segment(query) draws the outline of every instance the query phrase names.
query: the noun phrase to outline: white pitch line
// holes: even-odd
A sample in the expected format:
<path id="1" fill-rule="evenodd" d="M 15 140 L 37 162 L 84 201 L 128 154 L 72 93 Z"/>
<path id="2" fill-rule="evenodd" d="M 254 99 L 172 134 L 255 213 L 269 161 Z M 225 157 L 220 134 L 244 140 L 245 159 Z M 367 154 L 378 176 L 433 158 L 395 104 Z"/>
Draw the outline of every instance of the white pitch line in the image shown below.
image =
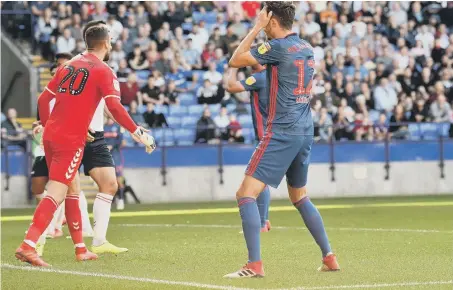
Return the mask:
<path id="1" fill-rule="evenodd" d="M 453 234 L 453 231 L 434 230 L 424 229 L 399 229 L 371 228 L 346 228 L 326 227 L 327 230 L 350 231 L 380 232 L 397 232 L 420 233 L 436 233 Z M 165 227 L 172 228 L 170 227 L 191 228 L 228 228 L 239 229 L 242 227 L 238 225 L 231 225 L 209 224 L 205 225 L 201 224 L 116 224 L 116 226 L 129 227 Z M 272 226 L 272 229 L 285 230 L 308 230 L 304 227 L 275 226 Z"/>
<path id="2" fill-rule="evenodd" d="M 82 276 L 86 276 L 100 278 L 104 278 L 120 280 L 132 281 L 148 283 L 155 284 L 174 285 L 179 286 L 194 287 L 208 289 L 236 290 L 253 290 L 249 288 L 241 288 L 237 287 L 207 284 L 191 282 L 165 280 L 149 278 L 134 277 L 130 276 L 96 273 L 65 270 L 61 270 L 49 268 L 42 268 L 27 266 L 18 266 L 7 264 L 1 264 L 1 268 L 17 270 L 30 271 L 48 273 L 53 273 L 69 275 Z"/>
<path id="3" fill-rule="evenodd" d="M 45 273 L 53 273 L 67 275 L 84 276 L 100 278 L 106 278 L 120 280 L 132 281 L 155 284 L 173 285 L 180 286 L 194 287 L 208 289 L 237 290 L 254 290 L 257 288 L 241 288 L 237 287 L 198 283 L 192 282 L 176 281 L 147 278 L 134 277 L 121 275 L 106 274 L 86 272 L 63 270 L 48 268 L 40 268 L 28 266 L 18 266 L 7 264 L 2 264 L 1 268 L 16 270 L 40 272 Z M 453 280 L 448 281 L 438 281 L 416 282 L 388 283 L 365 284 L 351 285 L 320 286 L 310 287 L 299 287 L 283 289 L 270 289 L 273 290 L 307 290 L 342 289 L 354 289 L 394 287 L 424 286 L 431 285 L 440 285 L 453 284 Z"/>
<path id="4" fill-rule="evenodd" d="M 423 286 L 432 285 L 444 285 L 453 284 L 453 280 L 448 281 L 438 281 L 418 282 L 414 282 L 392 283 L 382 283 L 370 284 L 348 285 L 327 286 L 307 287 L 298 287 L 286 289 L 279 289 L 282 290 L 313 290 L 336 289 L 353 289 L 360 288 L 358 289 L 374 288 L 397 287 Z"/>

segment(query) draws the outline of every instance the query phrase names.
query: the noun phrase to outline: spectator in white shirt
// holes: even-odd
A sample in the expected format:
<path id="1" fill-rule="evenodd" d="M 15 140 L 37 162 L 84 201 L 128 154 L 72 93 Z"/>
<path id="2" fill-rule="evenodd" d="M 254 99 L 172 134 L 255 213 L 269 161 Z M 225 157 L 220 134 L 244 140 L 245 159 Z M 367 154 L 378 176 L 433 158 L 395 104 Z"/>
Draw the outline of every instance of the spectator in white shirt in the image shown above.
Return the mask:
<path id="1" fill-rule="evenodd" d="M 396 92 L 389 84 L 387 79 L 386 78 L 382 78 L 379 85 L 375 88 L 374 93 L 375 105 L 375 109 L 379 111 L 385 110 L 387 112 L 391 112 L 396 105 L 398 101 Z"/>
<path id="2" fill-rule="evenodd" d="M 421 41 L 425 50 L 427 51 L 431 51 L 431 50 L 434 45 L 434 35 L 431 33 L 426 25 L 422 25 L 424 26 L 421 26 L 420 31 L 416 36 L 415 39 Z"/>
<path id="3" fill-rule="evenodd" d="M 340 22 L 336 24 L 335 25 L 335 32 L 339 34 L 342 37 L 340 38 L 344 38 L 350 33 L 351 29 L 351 24 L 348 23 L 347 16 L 343 14 L 340 17 Z"/>
<path id="4" fill-rule="evenodd" d="M 110 15 L 108 18 L 107 22 L 106 24 L 110 31 L 110 35 L 111 35 L 113 41 L 116 41 L 120 36 L 123 30 L 123 25 L 118 21 L 114 15 Z"/>
<path id="5" fill-rule="evenodd" d="M 308 13 L 306 16 L 306 19 L 304 24 L 303 25 L 305 33 L 308 36 L 310 36 L 317 32 L 321 30 L 320 25 L 314 21 L 314 17 L 312 13 Z"/>
<path id="6" fill-rule="evenodd" d="M 194 24 L 192 29 L 192 33 L 189 34 L 188 38 L 191 39 L 192 39 L 192 47 L 201 54 L 205 45 L 207 44 L 208 39 L 205 39 L 205 35 L 204 34 L 200 32 L 200 27 L 196 24 Z"/>
<path id="7" fill-rule="evenodd" d="M 218 129 L 218 136 L 219 134 L 223 140 L 227 139 L 227 128 L 230 122 L 227 109 L 225 108 L 227 107 L 222 107 L 220 110 L 220 114 L 214 118 L 214 122 L 216 126 Z"/>
<path id="8" fill-rule="evenodd" d="M 76 48 L 76 44 L 75 40 L 71 35 L 71 31 L 68 29 L 64 29 L 63 35 L 59 36 L 57 40 L 56 47 L 57 45 L 57 53 L 62 53 L 67 52 L 71 53 Z"/>
<path id="9" fill-rule="evenodd" d="M 430 113 L 434 122 L 451 122 L 452 120 L 452 110 L 450 105 L 446 100 L 446 99 L 445 95 L 441 94 L 437 97 L 437 100 L 431 104 L 430 109 Z"/>
<path id="10" fill-rule="evenodd" d="M 216 68 L 216 63 L 214 62 L 210 62 L 208 68 L 209 68 L 208 71 L 204 73 L 203 78 L 205 80 L 209 80 L 212 84 L 217 85 L 222 81 L 222 74 L 217 71 Z"/>
<path id="11" fill-rule="evenodd" d="M 396 2 L 392 2 L 392 10 L 389 14 L 390 18 L 392 16 L 394 16 L 397 26 L 398 26 L 404 23 L 407 23 L 408 19 L 407 14 L 407 12 L 402 9 L 401 8 L 400 3 Z"/>

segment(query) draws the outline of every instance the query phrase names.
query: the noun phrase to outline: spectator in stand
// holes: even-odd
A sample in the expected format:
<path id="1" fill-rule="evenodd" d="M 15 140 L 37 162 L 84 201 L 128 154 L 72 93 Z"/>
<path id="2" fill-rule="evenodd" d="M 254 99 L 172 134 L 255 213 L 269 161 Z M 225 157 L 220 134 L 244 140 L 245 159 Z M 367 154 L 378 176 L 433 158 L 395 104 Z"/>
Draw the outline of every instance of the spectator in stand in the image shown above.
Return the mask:
<path id="1" fill-rule="evenodd" d="M 114 68 L 114 70 L 118 70 L 120 61 L 126 58 L 126 54 L 122 48 L 122 42 L 121 40 L 117 40 L 114 45 L 112 50 L 110 54 L 109 63 L 110 66 Z"/>
<path id="2" fill-rule="evenodd" d="M 203 51 L 201 55 L 202 63 L 204 68 L 208 68 L 208 64 L 214 60 L 215 58 L 215 44 L 213 43 L 208 43 Z"/>
<path id="3" fill-rule="evenodd" d="M 177 27 L 175 31 L 175 35 L 174 39 L 176 40 L 178 47 L 182 50 L 186 49 L 186 36 L 185 36 L 182 28 L 181 27 Z"/>
<path id="4" fill-rule="evenodd" d="M 445 95 L 441 94 L 437 97 L 437 100 L 431 104 L 430 109 L 430 114 L 432 118 L 433 122 L 439 123 L 446 122 L 451 122 L 453 121 L 452 116 L 452 109 L 450 105 L 447 101 Z"/>
<path id="5" fill-rule="evenodd" d="M 186 60 L 187 63 L 193 67 L 191 68 L 197 69 L 201 69 L 201 63 L 200 52 L 196 49 L 194 48 L 193 44 L 193 40 L 189 37 L 186 42 L 187 44 L 187 48 L 183 51 L 183 55 Z"/>
<path id="6" fill-rule="evenodd" d="M 334 118 L 333 123 L 334 121 L 335 131 L 335 139 L 340 141 L 345 139 L 348 140 L 353 140 L 353 136 L 351 127 L 351 123 L 349 119 L 346 116 L 344 107 L 340 107 L 339 106 L 337 115 Z"/>
<path id="7" fill-rule="evenodd" d="M 161 72 L 157 70 L 154 70 L 152 73 L 153 78 L 154 76 L 155 81 L 154 83 L 156 87 L 162 88 L 165 84 L 165 79 L 163 77 Z"/>
<path id="8" fill-rule="evenodd" d="M 228 141 L 231 143 L 244 143 L 244 138 L 242 135 L 242 127 L 235 115 L 231 115 L 230 117 L 230 121 L 227 130 L 228 128 L 228 134 L 229 136 Z"/>
<path id="9" fill-rule="evenodd" d="M 389 87 L 388 80 L 385 78 L 381 78 L 379 86 L 376 87 L 373 94 L 374 94 L 375 104 L 375 109 L 381 111 L 381 110 L 385 110 L 387 112 L 391 112 L 395 106 L 398 102 L 397 98 L 397 94 L 395 90 L 390 86 Z"/>
<path id="10" fill-rule="evenodd" d="M 366 140 L 371 141 L 373 140 L 373 134 L 374 132 L 372 124 L 367 115 L 360 113 L 359 113 L 355 115 L 354 127 L 353 131 L 355 134 L 355 140 L 358 141 Z"/>
<path id="11" fill-rule="evenodd" d="M 228 62 L 226 58 L 223 53 L 223 50 L 220 48 L 216 48 L 215 53 L 215 58 L 214 62 L 216 63 L 216 69 L 219 73 L 223 74 L 228 67 Z"/>
<path id="12" fill-rule="evenodd" d="M 23 129 L 21 124 L 17 120 L 17 112 L 15 108 L 10 108 L 7 112 L 7 119 L 1 123 L 2 141 L 2 147 L 6 147 L 8 145 L 16 145 L 21 146 L 25 151 L 26 147 L 26 139 L 27 135 Z"/>
<path id="13" fill-rule="evenodd" d="M 137 102 L 134 100 L 130 103 L 129 114 L 135 123 L 141 126 L 146 126 L 146 124 L 143 116 L 140 112 L 139 114 Z"/>
<path id="14" fill-rule="evenodd" d="M 122 4 L 121 3 L 118 7 L 118 11 L 116 15 L 116 19 L 121 23 L 123 27 L 127 25 L 127 10 L 126 5 Z"/>
<path id="15" fill-rule="evenodd" d="M 220 35 L 223 36 L 226 34 L 226 24 L 224 14 L 220 13 L 221 14 L 218 14 L 216 18 L 216 22 L 213 27 L 214 31 L 214 34 L 216 34 L 216 29 Z M 221 45 L 217 45 L 217 47 L 221 47 Z"/>
<path id="16" fill-rule="evenodd" d="M 129 75 L 132 71 L 128 66 L 127 62 L 125 59 L 121 59 L 119 63 L 119 66 L 117 71 L 116 72 L 118 80 L 121 83 L 119 84 L 127 82 Z"/>
<path id="17" fill-rule="evenodd" d="M 174 81 L 177 87 L 177 88 L 181 89 L 182 88 L 186 85 L 186 78 L 183 72 L 178 66 L 176 62 L 172 62 L 170 66 L 170 72 L 165 75 L 165 80 L 166 78 L 167 82 L 172 81 Z"/>
<path id="18" fill-rule="evenodd" d="M 135 43 L 134 48 L 134 49 L 127 57 L 128 62 L 129 66 L 132 70 L 143 70 L 149 68 L 149 64 L 145 54 L 141 51 L 140 45 L 136 44 Z"/>
<path id="19" fill-rule="evenodd" d="M 145 11 L 145 9 L 143 5 L 137 5 L 135 9 L 135 13 L 137 25 L 139 26 L 144 25 L 147 23 L 148 23 L 148 15 Z"/>
<path id="20" fill-rule="evenodd" d="M 377 140 L 381 141 L 386 139 L 387 137 L 388 127 L 387 120 L 387 116 L 385 113 L 381 113 L 379 114 L 379 118 L 378 120 L 374 126 L 374 138 Z"/>
<path id="21" fill-rule="evenodd" d="M 233 29 L 231 25 L 230 24 L 227 28 L 227 33 L 224 38 L 224 48 L 223 46 L 224 53 L 226 53 L 230 55 L 232 55 L 234 51 L 240 43 L 238 35 L 235 34 Z"/>
<path id="22" fill-rule="evenodd" d="M 145 122 L 148 126 L 146 127 L 151 128 L 157 128 L 168 127 L 168 124 L 164 115 L 164 114 L 160 113 L 156 113 L 154 109 L 155 105 L 151 102 L 147 104 L 147 109 L 143 116 Z"/>
<path id="23" fill-rule="evenodd" d="M 135 15 L 133 14 L 129 14 L 127 23 L 125 27 L 128 28 L 129 32 L 129 37 L 132 39 L 136 39 L 138 35 L 138 28 L 136 22 Z"/>
<path id="24" fill-rule="evenodd" d="M 176 2 L 170 1 L 168 3 L 168 9 L 164 14 L 164 15 L 163 19 L 170 24 L 171 30 L 173 30 L 174 31 L 176 27 L 181 26 L 181 25 L 184 21 L 184 12 L 180 7 L 176 7 Z"/>
<path id="25" fill-rule="evenodd" d="M 163 29 L 159 29 L 157 32 L 155 39 L 155 40 L 157 44 L 157 48 L 158 52 L 161 52 L 168 48 L 169 44 L 169 43 L 165 38 L 165 34 Z"/>
<path id="26" fill-rule="evenodd" d="M 404 109 L 401 105 L 397 104 L 395 108 L 393 114 L 390 119 L 390 129 L 389 127 L 390 137 L 393 139 L 406 139 L 408 135 L 409 131 L 408 133 L 407 125 L 400 123 L 406 123 L 409 121 L 406 117 L 404 113 Z"/>
<path id="27" fill-rule="evenodd" d="M 58 53 L 62 53 L 67 52 L 71 53 L 76 47 L 75 39 L 71 36 L 71 32 L 70 29 L 64 29 L 63 35 L 58 37 L 56 45 L 56 52 Z"/>
<path id="28" fill-rule="evenodd" d="M 123 30 L 123 26 L 120 21 L 118 21 L 114 15 L 109 15 L 107 21 L 107 27 L 109 28 L 111 37 L 113 41 L 119 39 L 120 35 L 121 35 Z"/>
<path id="29" fill-rule="evenodd" d="M 223 79 L 223 77 L 221 73 L 220 73 L 216 70 L 217 66 L 215 62 L 210 62 L 208 66 L 208 71 L 204 73 L 203 78 L 205 80 L 209 80 L 211 84 L 218 85 L 220 84 Z"/>
<path id="30" fill-rule="evenodd" d="M 90 9 L 88 3 L 83 3 L 81 7 L 81 11 L 80 16 L 81 14 L 82 23 L 86 24 L 87 23 L 90 21 L 94 20 L 93 19 L 92 15 L 90 13 Z"/>
<path id="31" fill-rule="evenodd" d="M 136 45 L 140 46 L 140 48 L 142 52 L 148 50 L 148 49 L 150 46 L 151 41 L 148 33 L 143 25 L 142 25 L 138 27 L 138 36 L 133 42 L 134 46 Z"/>
<path id="32" fill-rule="evenodd" d="M 73 55 L 77 55 L 83 53 L 86 49 L 86 48 L 85 44 L 83 40 L 77 40 L 76 42 L 76 46 L 74 50 L 71 52 Z"/>
<path id="33" fill-rule="evenodd" d="M 137 93 L 138 103 L 141 105 L 145 105 L 149 103 L 154 103 L 152 104 L 160 105 L 164 104 L 164 96 L 161 91 L 160 88 L 155 85 L 155 79 L 151 74 L 148 78 L 147 84 Z"/>
<path id="34" fill-rule="evenodd" d="M 175 38 L 175 36 L 173 32 L 170 28 L 170 26 L 168 22 L 164 22 L 161 29 L 163 30 L 164 38 L 166 41 L 170 41 L 170 40 Z"/>
<path id="35" fill-rule="evenodd" d="M 122 105 L 130 105 L 133 101 L 137 102 L 137 94 L 139 90 L 139 88 L 137 82 L 137 78 L 135 74 L 136 73 L 130 73 L 127 78 L 127 82 L 124 82 L 120 83 L 121 101 Z"/>
<path id="36" fill-rule="evenodd" d="M 327 23 L 329 18 L 333 20 L 333 24 L 335 24 L 337 22 L 338 18 L 338 12 L 335 10 L 333 1 L 332 3 L 331 1 L 327 2 L 326 9 L 320 12 L 319 16 L 320 18 L 320 22 L 323 23 Z"/>
<path id="37" fill-rule="evenodd" d="M 233 32 L 237 35 L 239 39 L 241 39 L 245 37 L 248 31 L 247 28 L 244 23 L 242 23 L 240 15 L 237 13 L 236 12 L 233 16 L 231 25 L 230 26 Z"/>
<path id="38" fill-rule="evenodd" d="M 211 117 L 211 113 L 209 109 L 205 108 L 201 117 L 198 121 L 196 127 L 196 134 L 195 143 L 212 143 L 215 137 L 215 124 Z"/>
<path id="39" fill-rule="evenodd" d="M 125 28 L 124 28 L 120 37 L 120 39 L 122 42 L 122 47 L 126 55 L 127 55 L 133 51 L 134 47 L 133 42 L 129 37 L 129 29 Z"/>
<path id="40" fill-rule="evenodd" d="M 202 87 L 199 88 L 197 92 L 198 104 L 215 104 L 220 102 L 217 97 L 218 86 L 215 85 L 211 83 L 209 79 L 205 79 Z"/>
<path id="41" fill-rule="evenodd" d="M 227 128 L 230 123 L 230 120 L 228 116 L 228 112 L 226 107 L 221 107 L 219 115 L 214 118 L 214 121 L 216 126 L 218 130 L 218 135 L 222 141 L 227 141 L 229 136 Z"/>
<path id="42" fill-rule="evenodd" d="M 105 3 L 106 2 L 100 1 L 96 1 L 94 4 L 95 9 L 92 15 L 93 20 L 99 20 L 106 21 L 108 17 L 108 13 L 106 12 Z"/>
<path id="43" fill-rule="evenodd" d="M 205 36 L 200 32 L 200 28 L 199 25 L 195 24 L 194 23 L 192 30 L 192 34 L 191 32 L 188 36 L 188 38 L 192 39 L 192 48 L 199 52 L 201 54 L 208 40 L 209 39 L 205 39 Z"/>
<path id="44" fill-rule="evenodd" d="M 324 142 L 328 142 L 330 139 L 332 135 L 333 130 L 332 126 L 333 124 L 331 116 L 328 113 L 327 109 L 324 107 L 320 109 L 320 113 L 315 115 L 314 119 L 315 131 L 316 131 L 315 136 L 315 140 L 317 141 Z"/>
<path id="45" fill-rule="evenodd" d="M 412 122 L 418 122 L 416 123 L 424 122 L 428 122 L 429 120 L 429 109 L 425 102 L 424 98 L 419 98 L 416 102 L 415 106 L 413 106 L 411 114 L 409 121 Z"/>
<path id="46" fill-rule="evenodd" d="M 348 105 L 352 107 L 353 106 L 355 105 L 355 99 L 356 97 L 354 93 L 354 87 L 352 82 L 347 82 L 345 88 L 344 92 L 339 95 L 339 96 L 341 99 L 345 99 Z"/>
<path id="47" fill-rule="evenodd" d="M 178 92 L 176 86 L 175 81 L 171 80 L 172 81 L 169 81 L 166 89 L 164 95 L 164 104 L 168 106 L 173 105 L 179 105 Z"/>
<path id="48" fill-rule="evenodd" d="M 83 40 L 81 18 L 79 14 L 73 14 L 72 16 L 72 20 L 71 24 L 68 28 L 70 29 L 72 37 L 77 41 L 79 40 Z"/>
<path id="49" fill-rule="evenodd" d="M 303 25 L 304 31 L 306 36 L 310 36 L 321 30 L 321 29 L 320 25 L 316 22 L 314 20 L 314 16 L 312 13 L 308 13 L 306 16 L 305 22 Z"/>
<path id="50" fill-rule="evenodd" d="M 51 35 L 53 30 L 57 28 L 57 21 L 52 16 L 52 11 L 50 8 L 46 8 L 38 20 L 37 27 L 35 33 L 35 38 L 39 44 L 43 57 L 48 60 L 52 60 L 53 54 L 51 47 Z M 31 6 L 33 7 L 37 10 L 36 6 Z"/>

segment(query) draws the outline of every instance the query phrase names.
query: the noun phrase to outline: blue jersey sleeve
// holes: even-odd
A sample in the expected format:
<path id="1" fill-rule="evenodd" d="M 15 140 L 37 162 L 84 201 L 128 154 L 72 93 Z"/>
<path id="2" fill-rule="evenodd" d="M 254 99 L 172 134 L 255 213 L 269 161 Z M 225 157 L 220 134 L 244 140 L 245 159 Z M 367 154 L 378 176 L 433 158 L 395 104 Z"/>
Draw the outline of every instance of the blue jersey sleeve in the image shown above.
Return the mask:
<path id="1" fill-rule="evenodd" d="M 279 62 L 279 54 L 281 59 L 281 47 L 278 39 L 275 39 L 264 43 L 259 46 L 252 49 L 251 52 L 252 56 L 262 65 L 269 64 L 275 64 Z"/>
<path id="2" fill-rule="evenodd" d="M 264 69 L 263 71 L 253 74 L 246 79 L 241 81 L 240 81 L 246 91 L 253 91 L 262 89 L 266 87 L 266 72 Z"/>

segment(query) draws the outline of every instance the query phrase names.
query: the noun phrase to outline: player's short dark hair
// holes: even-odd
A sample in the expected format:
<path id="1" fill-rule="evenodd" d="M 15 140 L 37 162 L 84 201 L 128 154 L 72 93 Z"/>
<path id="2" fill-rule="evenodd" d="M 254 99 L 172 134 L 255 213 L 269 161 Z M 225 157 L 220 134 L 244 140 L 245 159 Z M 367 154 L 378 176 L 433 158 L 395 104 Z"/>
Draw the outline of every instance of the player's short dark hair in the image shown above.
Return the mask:
<path id="1" fill-rule="evenodd" d="M 89 21 L 84 27 L 82 33 L 84 41 L 86 42 L 86 33 L 89 28 L 100 25 L 105 25 L 106 23 L 105 21 L 99 20 L 92 20 L 94 21 Z"/>
<path id="2" fill-rule="evenodd" d="M 265 8 L 266 6 L 268 12 L 272 11 L 273 13 L 273 17 L 275 17 L 279 23 L 284 29 L 291 30 L 294 21 L 295 15 L 295 6 L 292 2 L 288 1 L 267 1 L 269 2 L 265 2 Z"/>
<path id="3" fill-rule="evenodd" d="M 109 32 L 107 27 L 105 26 L 93 26 L 89 28 L 88 28 L 85 34 L 85 38 L 86 45 L 88 50 L 93 49 L 101 42 L 106 40 L 109 41 Z"/>
<path id="4" fill-rule="evenodd" d="M 55 56 L 55 60 L 58 61 L 60 59 L 65 59 L 70 60 L 74 57 L 73 56 L 72 54 L 67 52 L 62 52 L 64 53 L 57 53 Z"/>

